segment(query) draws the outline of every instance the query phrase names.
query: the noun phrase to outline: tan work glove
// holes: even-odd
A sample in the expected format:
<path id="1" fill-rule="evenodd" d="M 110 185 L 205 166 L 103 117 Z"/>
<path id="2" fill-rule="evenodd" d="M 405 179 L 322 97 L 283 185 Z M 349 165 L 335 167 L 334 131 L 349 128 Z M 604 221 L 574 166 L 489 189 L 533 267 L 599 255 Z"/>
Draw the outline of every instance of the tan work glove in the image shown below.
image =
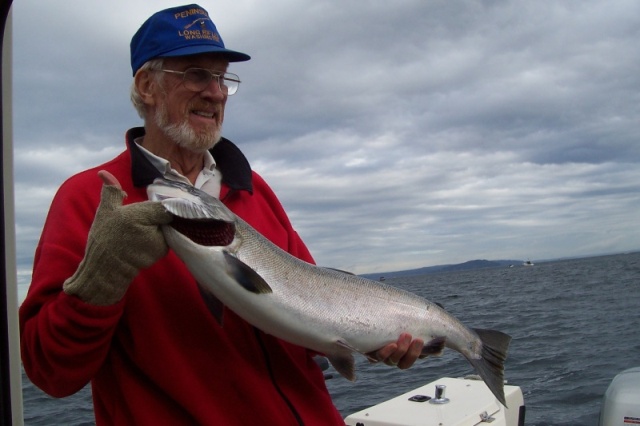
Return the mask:
<path id="1" fill-rule="evenodd" d="M 141 269 L 149 267 L 166 254 L 169 250 L 159 225 L 170 223 L 172 217 L 159 202 L 146 201 L 123 206 L 122 202 L 126 194 L 118 185 L 103 184 L 100 204 L 90 230 L 84 257 L 73 276 L 64 282 L 63 289 L 67 294 L 75 295 L 87 303 L 104 306 L 116 303 L 122 299 L 129 285 Z"/>

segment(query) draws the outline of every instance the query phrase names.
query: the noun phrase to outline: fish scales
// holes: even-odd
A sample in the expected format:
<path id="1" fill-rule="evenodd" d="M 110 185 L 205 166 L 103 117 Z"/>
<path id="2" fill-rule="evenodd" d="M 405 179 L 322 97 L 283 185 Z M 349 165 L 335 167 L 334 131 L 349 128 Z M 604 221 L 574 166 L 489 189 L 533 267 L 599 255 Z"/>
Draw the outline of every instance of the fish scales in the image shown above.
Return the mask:
<path id="1" fill-rule="evenodd" d="M 183 261 L 207 294 L 211 294 L 247 321 L 265 332 L 295 344 L 323 353 L 340 374 L 351 380 L 355 379 L 353 352 L 365 355 L 395 341 L 401 333 L 406 332 L 424 341 L 423 355 L 438 355 L 445 346 L 461 353 L 473 366 L 500 402 L 504 404 L 504 363 L 511 337 L 501 332 L 493 330 L 470 329 L 441 307 L 412 293 L 381 283 L 331 269 L 319 267 L 299 260 L 276 246 L 231 212 L 218 200 L 188 185 L 157 179 L 147 190 L 151 200 L 160 201 L 167 210 L 181 221 L 192 221 L 191 226 L 163 226 L 166 242 Z M 196 226 L 200 226 L 199 234 L 206 231 L 208 226 L 215 230 L 217 236 L 233 235 L 232 241 L 219 240 L 217 245 L 201 245 L 186 235 Z M 231 232 L 220 232 L 227 225 Z"/>
<path id="2" fill-rule="evenodd" d="M 254 268 L 269 284 L 275 292 L 280 288 L 286 301 L 283 305 L 299 307 L 302 315 L 317 318 L 326 316 L 327 312 L 331 314 L 331 320 L 328 325 L 336 333 L 344 330 L 344 325 L 355 325 L 352 330 L 352 335 L 345 336 L 354 347 L 364 353 L 375 350 L 387 343 L 395 342 L 401 332 L 408 332 L 427 341 L 439 336 L 451 334 L 451 324 L 455 324 L 450 315 L 436 305 L 414 294 L 394 287 L 330 269 L 318 268 L 312 265 L 299 265 L 295 268 L 271 268 L 272 264 L 284 264 L 283 259 L 287 253 L 274 249 L 265 253 L 263 237 L 243 223 L 238 230 L 241 235 L 254 234 L 243 240 L 255 242 L 238 249 L 237 257 Z M 377 330 L 379 334 L 366 333 L 371 328 Z M 364 330 L 365 336 L 361 336 Z"/>

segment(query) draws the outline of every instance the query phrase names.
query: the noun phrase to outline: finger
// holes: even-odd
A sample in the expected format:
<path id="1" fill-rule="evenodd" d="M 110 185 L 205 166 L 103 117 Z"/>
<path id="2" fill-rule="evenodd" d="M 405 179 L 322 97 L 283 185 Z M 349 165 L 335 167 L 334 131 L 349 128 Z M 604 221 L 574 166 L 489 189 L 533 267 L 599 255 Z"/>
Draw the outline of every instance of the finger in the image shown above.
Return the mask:
<path id="1" fill-rule="evenodd" d="M 397 349 L 389 356 L 385 362 L 389 365 L 393 365 L 393 366 L 397 365 L 403 357 L 407 352 L 411 344 L 412 337 L 407 333 L 402 333 L 399 338 L 397 342 Z"/>
<path id="2" fill-rule="evenodd" d="M 401 359 L 398 363 L 398 368 L 402 369 L 406 369 L 412 366 L 421 354 L 424 343 L 422 339 L 415 339 L 410 345 L 405 355 Z"/>
<path id="3" fill-rule="evenodd" d="M 103 183 L 103 184 L 108 185 L 115 186 L 119 189 L 122 189 L 121 185 L 115 176 L 109 172 L 105 170 L 102 170 L 98 171 L 98 176 L 102 179 Z"/>
<path id="4" fill-rule="evenodd" d="M 369 353 L 370 358 L 377 360 L 373 362 L 386 362 L 389 357 L 397 350 L 397 343 L 390 343 L 377 351 Z"/>

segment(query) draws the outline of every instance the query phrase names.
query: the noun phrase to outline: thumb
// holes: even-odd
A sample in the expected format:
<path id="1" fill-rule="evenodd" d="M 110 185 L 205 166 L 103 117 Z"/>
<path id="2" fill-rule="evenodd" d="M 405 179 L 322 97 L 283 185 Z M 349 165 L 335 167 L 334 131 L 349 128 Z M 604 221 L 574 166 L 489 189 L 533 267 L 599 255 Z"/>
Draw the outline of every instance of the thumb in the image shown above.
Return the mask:
<path id="1" fill-rule="evenodd" d="M 98 171 L 98 176 L 103 180 L 103 184 L 106 185 L 110 185 L 115 186 L 119 189 L 122 189 L 121 185 L 115 176 L 109 172 L 105 170 L 102 170 Z"/>
<path id="2" fill-rule="evenodd" d="M 127 194 L 121 188 L 119 181 L 110 173 L 104 170 L 98 171 L 98 175 L 103 181 L 103 185 L 101 193 L 101 202 L 100 200 L 99 210 L 113 210 L 121 206 L 123 201 Z"/>

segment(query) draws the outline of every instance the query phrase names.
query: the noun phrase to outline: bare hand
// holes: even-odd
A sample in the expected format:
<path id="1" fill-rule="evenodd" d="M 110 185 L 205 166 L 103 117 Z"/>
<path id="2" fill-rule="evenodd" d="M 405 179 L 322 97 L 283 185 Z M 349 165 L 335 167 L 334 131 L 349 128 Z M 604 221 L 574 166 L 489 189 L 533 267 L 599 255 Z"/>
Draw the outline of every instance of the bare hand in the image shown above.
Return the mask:
<path id="1" fill-rule="evenodd" d="M 406 369 L 412 366 L 420 356 L 424 344 L 423 340 L 419 339 L 412 340 L 412 336 L 407 333 L 402 333 L 396 343 L 391 343 L 376 351 L 369 354 L 372 358 L 391 366 L 396 366 L 401 369 Z"/>

